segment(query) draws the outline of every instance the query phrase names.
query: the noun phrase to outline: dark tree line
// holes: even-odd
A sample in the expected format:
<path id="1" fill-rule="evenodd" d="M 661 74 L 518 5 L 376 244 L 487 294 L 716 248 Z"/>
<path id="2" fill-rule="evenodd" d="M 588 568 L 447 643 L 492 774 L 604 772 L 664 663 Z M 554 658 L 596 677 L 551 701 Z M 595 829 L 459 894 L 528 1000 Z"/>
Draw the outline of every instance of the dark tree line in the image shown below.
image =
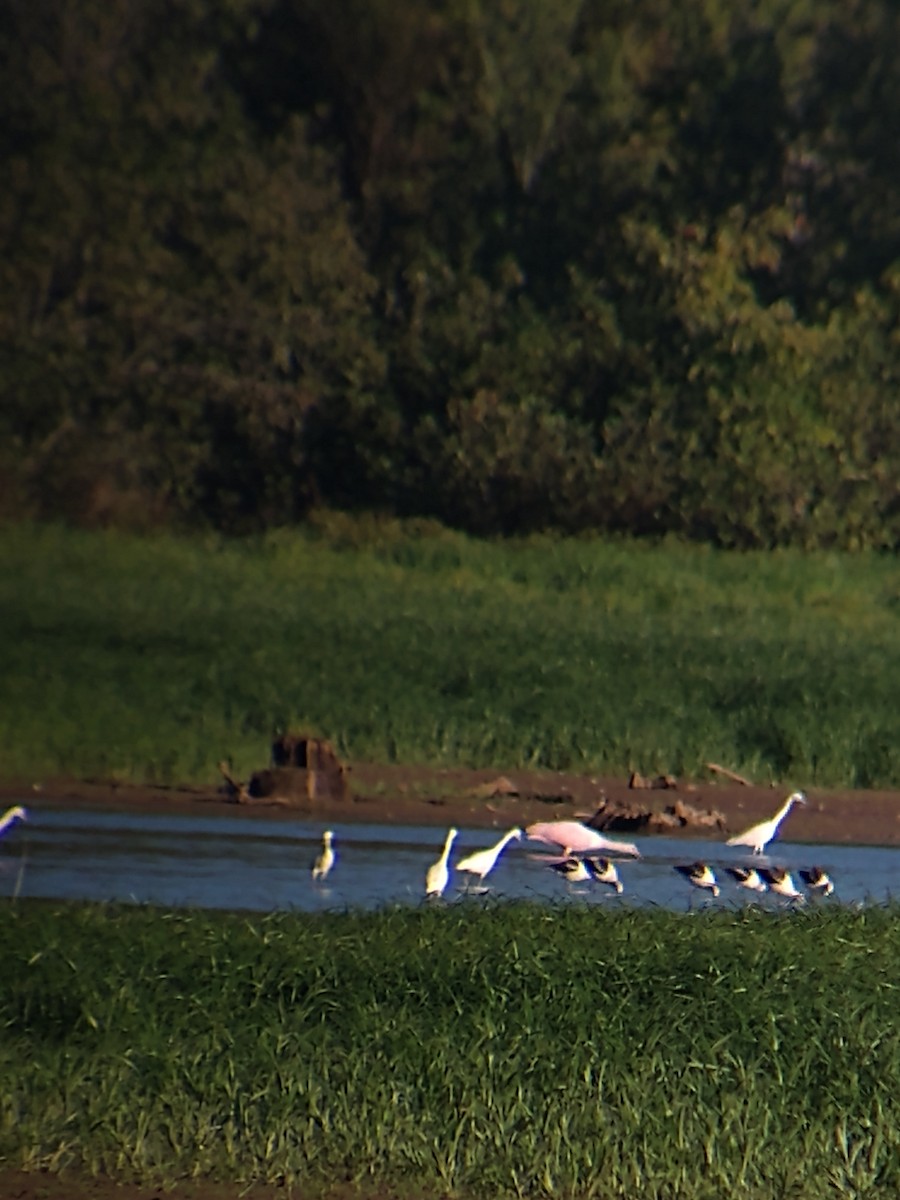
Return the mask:
<path id="1" fill-rule="evenodd" d="M 485 535 L 554 528 L 679 534 L 727 545 L 896 546 L 900 541 L 900 412 L 895 402 L 900 302 L 900 14 L 891 0 L 724 0 L 699 6 L 652 0 L 80 0 L 6 0 L 0 13 L 0 250 L 0 512 L 97 522 L 206 524 L 237 531 L 299 520 L 316 504 L 428 515 Z"/>

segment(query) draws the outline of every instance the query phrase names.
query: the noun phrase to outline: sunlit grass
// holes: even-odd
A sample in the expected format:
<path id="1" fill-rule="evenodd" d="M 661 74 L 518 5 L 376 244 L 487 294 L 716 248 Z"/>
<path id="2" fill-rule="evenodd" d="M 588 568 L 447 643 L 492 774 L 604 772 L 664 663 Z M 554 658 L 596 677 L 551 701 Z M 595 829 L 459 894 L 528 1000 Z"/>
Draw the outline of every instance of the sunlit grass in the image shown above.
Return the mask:
<path id="1" fill-rule="evenodd" d="M 373 1181 L 421 1196 L 623 1198 L 669 1196 L 693 1199 L 895 1197 L 900 1189 L 900 1033 L 895 1020 L 900 974 L 900 914 L 895 907 L 771 914 L 750 909 L 695 914 L 504 905 L 301 916 L 257 917 L 45 904 L 5 905 L 0 924 L 0 1161 L 32 1169 L 85 1169 L 127 1179 L 172 1181 L 185 1176 L 286 1181 L 312 1196 L 335 1180 Z"/>
<path id="2" fill-rule="evenodd" d="M 0 529 L 0 772 L 28 779 L 58 773 L 161 782 L 214 782 L 223 756 L 242 774 L 265 764 L 272 733 L 291 727 L 330 737 L 347 759 L 627 773 L 632 770 L 696 775 L 712 759 L 767 783 L 885 786 L 900 778 L 900 744 L 893 734 L 900 695 L 900 589 L 892 560 L 870 556 L 719 553 L 696 547 L 543 539 L 493 545 L 428 526 L 333 519 L 317 527 L 246 542 L 131 536 L 28 527 Z"/>

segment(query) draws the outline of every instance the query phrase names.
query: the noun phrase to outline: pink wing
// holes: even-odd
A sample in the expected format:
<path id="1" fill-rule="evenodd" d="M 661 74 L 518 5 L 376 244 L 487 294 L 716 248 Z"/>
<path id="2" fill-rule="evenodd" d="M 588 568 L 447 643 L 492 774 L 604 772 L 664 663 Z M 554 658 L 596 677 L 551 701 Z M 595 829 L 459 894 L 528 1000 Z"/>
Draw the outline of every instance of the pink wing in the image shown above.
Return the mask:
<path id="1" fill-rule="evenodd" d="M 602 850 L 640 857 L 639 849 L 633 844 L 610 839 L 577 821 L 553 821 L 536 823 L 526 827 L 526 836 L 530 839 L 558 846 L 563 850 L 577 854 L 598 850 Z"/>

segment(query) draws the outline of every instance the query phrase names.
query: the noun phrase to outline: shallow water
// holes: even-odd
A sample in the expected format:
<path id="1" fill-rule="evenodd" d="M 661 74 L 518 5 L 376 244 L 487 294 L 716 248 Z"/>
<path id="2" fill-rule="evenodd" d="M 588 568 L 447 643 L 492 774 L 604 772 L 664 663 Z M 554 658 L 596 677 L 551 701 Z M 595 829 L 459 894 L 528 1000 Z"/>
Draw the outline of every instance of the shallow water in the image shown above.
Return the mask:
<path id="1" fill-rule="evenodd" d="M 425 870 L 440 854 L 446 831 L 430 827 L 333 824 L 338 861 L 326 884 L 313 884 L 309 868 L 320 846 L 323 823 L 294 818 L 260 821 L 244 815 L 184 816 L 42 806 L 31 810 L 29 823 L 16 825 L 0 839 L 0 895 L 127 902 L 258 911 L 367 909 L 423 902 Z M 622 896 L 599 884 L 568 884 L 545 864 L 551 848 L 530 841 L 512 842 L 487 880 L 489 896 L 589 904 L 665 907 L 682 911 L 706 902 L 706 895 L 693 888 L 673 870 L 675 864 L 702 859 L 717 868 L 723 893 L 714 903 L 735 906 L 760 900 L 732 883 L 720 868 L 752 861 L 740 851 L 715 842 L 647 836 L 639 842 L 643 859 L 619 861 Z M 829 846 L 775 842 L 765 862 L 795 871 L 814 864 L 824 866 L 836 883 L 835 897 L 818 903 L 882 903 L 892 898 L 900 857 L 898 848 Z M 450 861 L 497 842 L 503 830 L 460 829 Z M 454 872 L 444 898 L 449 902 L 479 903 L 478 894 L 465 895 L 466 875 Z M 764 896 L 762 903 L 777 908 L 787 903 L 778 897 Z"/>

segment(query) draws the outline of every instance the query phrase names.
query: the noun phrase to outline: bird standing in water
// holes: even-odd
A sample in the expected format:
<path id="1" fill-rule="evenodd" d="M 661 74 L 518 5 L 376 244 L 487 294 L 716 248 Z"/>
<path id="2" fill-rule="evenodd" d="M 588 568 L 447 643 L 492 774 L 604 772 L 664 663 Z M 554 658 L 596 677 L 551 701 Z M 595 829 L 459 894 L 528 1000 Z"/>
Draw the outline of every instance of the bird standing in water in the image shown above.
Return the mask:
<path id="1" fill-rule="evenodd" d="M 584 859 L 572 856 L 560 862 L 549 863 L 550 868 L 560 875 L 569 883 L 576 883 L 589 881 L 592 877 L 591 870 Z"/>
<path id="2" fill-rule="evenodd" d="M 796 791 L 790 794 L 772 818 L 751 827 L 742 833 L 729 838 L 726 844 L 730 846 L 747 846 L 751 848 L 753 853 L 757 855 L 763 855 L 766 845 L 775 837 L 781 823 L 788 814 L 795 803 L 805 805 L 807 801 L 806 795 L 801 791 Z"/>
<path id="3" fill-rule="evenodd" d="M 808 869 L 800 869 L 799 874 L 808 891 L 830 897 L 834 891 L 834 884 L 827 872 L 820 866 L 814 866 Z"/>
<path id="4" fill-rule="evenodd" d="M 764 868 L 760 870 L 760 874 L 772 892 L 792 901 L 803 903 L 805 899 L 802 892 L 797 888 L 789 872 L 783 868 Z"/>
<path id="5" fill-rule="evenodd" d="M 485 878 L 494 867 L 503 851 L 509 842 L 522 837 L 522 830 L 518 828 L 512 828 L 494 845 L 486 849 L 472 853 L 457 862 L 455 869 L 477 877 L 482 885 Z"/>
<path id="6" fill-rule="evenodd" d="M 617 894 L 621 894 L 624 890 L 615 865 L 612 861 L 606 858 L 593 858 L 587 857 L 586 862 L 593 880 L 613 888 Z"/>
<path id="7" fill-rule="evenodd" d="M 25 808 L 17 805 L 10 808 L 0 818 L 0 836 L 18 820 L 27 821 L 27 813 Z"/>
<path id="8" fill-rule="evenodd" d="M 314 861 L 312 868 L 312 877 L 314 881 L 324 881 L 335 864 L 336 860 L 336 855 L 333 845 L 333 832 L 328 830 L 323 833 L 323 846 L 321 851 Z"/>
<path id="9" fill-rule="evenodd" d="M 720 890 L 716 877 L 712 869 L 708 864 L 699 861 L 689 865 L 676 865 L 674 869 L 685 878 L 692 886 L 702 890 L 709 891 L 714 898 L 719 896 Z"/>
<path id="10" fill-rule="evenodd" d="M 430 866 L 426 874 L 426 897 L 441 897 L 449 881 L 449 874 L 448 861 L 453 841 L 459 832 L 454 828 L 450 828 L 447 834 L 442 852 L 438 860 Z"/>
<path id="11" fill-rule="evenodd" d="M 748 890 L 758 892 L 766 892 L 768 886 L 755 867 L 727 867 L 726 871 L 735 881 L 741 887 Z"/>

